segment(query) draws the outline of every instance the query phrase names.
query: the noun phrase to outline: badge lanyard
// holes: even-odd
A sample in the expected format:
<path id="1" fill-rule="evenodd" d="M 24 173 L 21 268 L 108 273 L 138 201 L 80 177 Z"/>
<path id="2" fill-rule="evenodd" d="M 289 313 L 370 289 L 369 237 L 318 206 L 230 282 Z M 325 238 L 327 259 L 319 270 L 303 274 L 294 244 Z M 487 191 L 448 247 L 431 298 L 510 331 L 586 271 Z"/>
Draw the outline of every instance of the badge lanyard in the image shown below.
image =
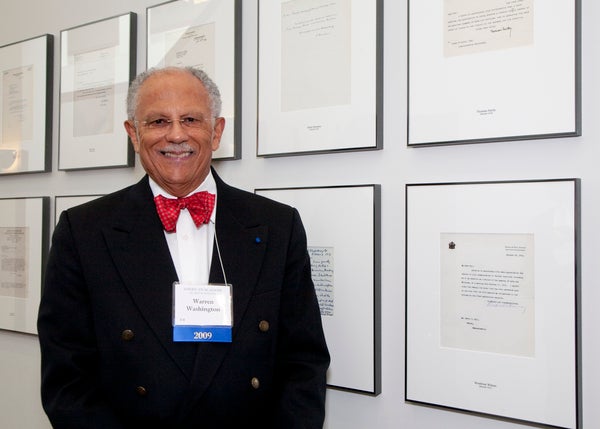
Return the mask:
<path id="1" fill-rule="evenodd" d="M 224 284 L 192 284 L 173 282 L 173 342 L 232 342 L 233 313 L 232 296 L 232 286 L 227 281 L 215 227 L 215 244 L 224 279 Z"/>

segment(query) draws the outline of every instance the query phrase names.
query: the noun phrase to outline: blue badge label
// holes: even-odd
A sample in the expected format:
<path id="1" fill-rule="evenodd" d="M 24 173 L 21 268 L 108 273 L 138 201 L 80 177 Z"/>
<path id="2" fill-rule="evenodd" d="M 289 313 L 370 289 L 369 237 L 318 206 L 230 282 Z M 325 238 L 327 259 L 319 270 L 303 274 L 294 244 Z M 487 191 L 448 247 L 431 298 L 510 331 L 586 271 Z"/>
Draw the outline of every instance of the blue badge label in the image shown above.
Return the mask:
<path id="1" fill-rule="evenodd" d="M 176 342 L 232 342 L 232 328 L 229 326 L 174 326 L 173 331 L 173 340 Z"/>

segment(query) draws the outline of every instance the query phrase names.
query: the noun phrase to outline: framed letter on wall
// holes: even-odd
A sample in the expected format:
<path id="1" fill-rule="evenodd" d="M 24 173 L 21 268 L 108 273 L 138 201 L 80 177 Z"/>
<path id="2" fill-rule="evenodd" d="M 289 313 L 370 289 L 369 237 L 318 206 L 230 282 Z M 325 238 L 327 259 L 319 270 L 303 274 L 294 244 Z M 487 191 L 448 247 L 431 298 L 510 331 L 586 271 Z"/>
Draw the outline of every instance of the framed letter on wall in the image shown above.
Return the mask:
<path id="1" fill-rule="evenodd" d="M 134 152 L 123 126 L 123 122 L 127 119 L 126 100 L 129 83 L 135 75 L 136 16 L 133 12 L 123 15 L 61 31 L 60 139 L 59 146 L 59 170 L 69 170 L 132 166 L 134 161 Z"/>
<path id="2" fill-rule="evenodd" d="M 580 358 L 579 179 L 557 179 L 533 181 L 427 184 L 408 184 L 406 191 L 406 400 L 413 403 L 435 405 L 558 428 L 577 429 L 581 420 L 581 377 Z"/>
<path id="3" fill-rule="evenodd" d="M 351 150 L 382 149 L 382 138 L 383 12 L 383 0 L 301 0 L 281 1 L 259 1 L 258 116 L 258 156 L 277 156 Z"/>
<path id="4" fill-rule="evenodd" d="M 30 197 L 24 198 L 0 199 L 0 329 L 4 329 L 35 334 L 37 333 L 37 317 L 42 285 L 42 274 L 48 249 L 49 217 L 49 197 Z"/>
<path id="5" fill-rule="evenodd" d="M 409 0 L 408 117 L 408 146 L 483 142 L 540 138 L 577 136 L 581 134 L 580 33 L 580 0 L 535 1 L 531 0 Z"/>
<path id="6" fill-rule="evenodd" d="M 51 167 L 51 139 L 53 72 L 53 35 L 44 35 L 35 38 L 0 47 L 1 98 L 0 111 L 0 174 L 8 174 L 50 171 Z"/>

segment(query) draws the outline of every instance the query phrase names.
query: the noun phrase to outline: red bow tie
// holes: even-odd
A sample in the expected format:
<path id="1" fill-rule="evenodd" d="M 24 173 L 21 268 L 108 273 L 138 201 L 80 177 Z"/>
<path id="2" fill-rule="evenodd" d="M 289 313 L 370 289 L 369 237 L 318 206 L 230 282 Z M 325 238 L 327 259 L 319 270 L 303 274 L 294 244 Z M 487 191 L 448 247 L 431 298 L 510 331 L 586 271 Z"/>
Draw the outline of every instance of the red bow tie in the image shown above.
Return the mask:
<path id="1" fill-rule="evenodd" d="M 157 195 L 154 199 L 157 209 L 158 214 L 163 224 L 164 228 L 167 232 L 175 232 L 177 222 L 181 209 L 187 208 L 196 226 L 198 227 L 203 224 L 209 222 L 215 203 L 215 195 L 204 191 L 193 194 L 187 197 L 174 199 L 165 197 L 161 195 Z"/>

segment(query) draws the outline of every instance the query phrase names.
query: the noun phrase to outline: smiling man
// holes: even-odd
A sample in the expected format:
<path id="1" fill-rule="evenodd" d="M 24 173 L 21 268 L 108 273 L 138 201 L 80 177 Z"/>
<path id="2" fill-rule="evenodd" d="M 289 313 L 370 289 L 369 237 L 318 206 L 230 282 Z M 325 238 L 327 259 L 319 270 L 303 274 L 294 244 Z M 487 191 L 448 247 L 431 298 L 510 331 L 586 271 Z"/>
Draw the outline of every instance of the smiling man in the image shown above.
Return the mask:
<path id="1" fill-rule="evenodd" d="M 226 185 L 211 168 L 212 153 L 218 148 L 226 121 L 220 115 L 220 96 L 217 88 L 204 72 L 189 68 L 154 69 L 139 75 L 130 87 L 126 130 L 147 174 L 139 183 L 63 213 L 53 235 L 37 327 L 42 353 L 42 402 L 54 428 L 229 428 L 252 427 L 275 428 L 322 428 L 324 418 L 325 376 L 329 361 L 310 269 L 304 230 L 297 210 Z"/>

